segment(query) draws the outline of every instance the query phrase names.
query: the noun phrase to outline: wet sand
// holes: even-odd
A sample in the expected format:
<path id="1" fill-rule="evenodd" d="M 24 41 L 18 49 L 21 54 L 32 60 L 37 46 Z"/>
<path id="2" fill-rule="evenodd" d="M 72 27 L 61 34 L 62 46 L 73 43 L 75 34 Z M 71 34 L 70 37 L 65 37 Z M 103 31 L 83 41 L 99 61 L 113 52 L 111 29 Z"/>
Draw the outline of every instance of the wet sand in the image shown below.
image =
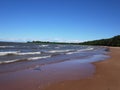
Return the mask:
<path id="1" fill-rule="evenodd" d="M 96 63 L 95 62 L 96 68 L 96 72 L 94 76 L 93 74 L 93 76 L 86 79 L 78 80 L 65 81 L 58 83 L 52 85 L 46 88 L 45 90 L 120 90 L 120 48 L 114 47 L 116 48 L 112 47 L 110 49 L 111 53 L 110 51 L 111 58 L 108 60 Z"/>
<path id="2" fill-rule="evenodd" d="M 43 65 L 42 66 L 38 64 L 36 66 L 29 68 L 23 69 L 16 71 L 0 73 L 0 90 L 42 90 L 47 87 L 55 83 L 57 83 L 63 81 L 73 80 L 77 80 L 93 76 L 93 75 L 95 72 L 95 68 L 93 64 L 87 63 L 81 63 L 81 61 L 84 62 L 80 59 L 72 60 L 61 62 L 51 64 Z M 89 59 L 84 59 L 87 60 Z"/>

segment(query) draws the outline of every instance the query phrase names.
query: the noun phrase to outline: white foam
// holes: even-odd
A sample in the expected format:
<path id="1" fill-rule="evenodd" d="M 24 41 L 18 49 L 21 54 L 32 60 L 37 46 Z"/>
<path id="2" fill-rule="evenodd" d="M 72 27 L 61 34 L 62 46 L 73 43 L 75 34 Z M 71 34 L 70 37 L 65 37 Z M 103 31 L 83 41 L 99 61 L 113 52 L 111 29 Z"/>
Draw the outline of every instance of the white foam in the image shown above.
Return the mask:
<path id="1" fill-rule="evenodd" d="M 27 59 L 30 60 L 36 60 L 46 58 L 52 57 L 50 56 L 42 56 L 40 57 L 32 57 Z"/>
<path id="2" fill-rule="evenodd" d="M 50 45 L 39 45 L 39 47 L 48 47 Z"/>
<path id="3" fill-rule="evenodd" d="M 95 48 L 87 48 L 85 49 L 81 49 L 74 52 L 69 52 L 65 54 L 71 54 L 78 53 L 84 51 L 93 50 Z"/>
<path id="4" fill-rule="evenodd" d="M 48 53 L 55 53 L 66 52 L 73 51 L 71 50 L 51 50 L 53 51 L 48 51 Z"/>
<path id="5" fill-rule="evenodd" d="M 6 52 L 0 52 L 0 56 L 3 56 L 9 54 L 16 54 L 20 52 L 18 51 L 10 51 Z"/>
<path id="6" fill-rule="evenodd" d="M 20 51 L 9 51 L 7 52 L 0 52 L 0 56 L 4 56 L 9 54 L 18 55 L 32 55 L 37 54 L 41 54 L 41 52 L 28 52 L 20 53 Z"/>
<path id="7" fill-rule="evenodd" d="M 36 60 L 41 59 L 48 58 L 52 56 L 42 56 L 40 57 L 32 57 L 24 59 L 17 59 L 4 61 L 1 61 L 0 64 L 4 64 L 16 62 L 21 61 L 21 62 L 24 61 Z"/>
<path id="8" fill-rule="evenodd" d="M 27 52 L 25 53 L 19 53 L 16 55 L 30 55 L 37 54 L 41 54 L 41 52 Z"/>
<path id="9" fill-rule="evenodd" d="M 84 51 L 93 50 L 95 48 L 88 48 L 84 49 L 76 50 L 79 52 Z"/>
<path id="10" fill-rule="evenodd" d="M 67 53 L 65 54 L 72 54 L 77 53 L 79 52 L 69 52 Z"/>
<path id="11" fill-rule="evenodd" d="M 78 53 L 82 51 L 93 50 L 95 48 L 87 48 L 85 49 L 76 50 L 76 52 L 74 49 L 64 50 L 56 50 L 48 51 L 48 53 L 60 53 L 65 52 L 68 54 Z M 74 52 L 73 53 L 73 51 L 74 51 Z M 67 53 L 67 52 L 68 52 L 69 53 Z"/>
<path id="12" fill-rule="evenodd" d="M 4 64 L 15 62 L 20 60 L 16 59 L 14 60 L 2 61 L 1 60 L 0 64 L 6 63 Z"/>
<path id="13" fill-rule="evenodd" d="M 5 48 L 14 47 L 16 46 L 0 46 L 0 48 Z"/>

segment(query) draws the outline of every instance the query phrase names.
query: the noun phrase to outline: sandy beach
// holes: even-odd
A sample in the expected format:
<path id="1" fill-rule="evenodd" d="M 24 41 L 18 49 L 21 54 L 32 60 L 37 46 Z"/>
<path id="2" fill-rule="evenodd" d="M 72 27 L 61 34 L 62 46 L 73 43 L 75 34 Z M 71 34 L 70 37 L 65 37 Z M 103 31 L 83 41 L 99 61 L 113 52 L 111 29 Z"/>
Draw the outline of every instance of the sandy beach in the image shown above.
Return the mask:
<path id="1" fill-rule="evenodd" d="M 113 48 L 115 47 L 111 47 L 110 50 L 110 54 L 111 58 L 108 60 L 101 62 L 95 63 L 96 67 L 96 71 L 95 75 L 92 75 L 94 76 L 86 79 L 79 80 L 67 81 L 66 81 L 52 85 L 52 86 L 46 88 L 45 90 L 120 90 L 120 48 L 117 47 Z"/>
<path id="2" fill-rule="evenodd" d="M 120 0 L 0 0 L 0 62 L 0 90 L 120 90 Z"/>
<path id="3" fill-rule="evenodd" d="M 72 61 L 68 61 L 59 63 L 44 65 L 43 66 L 39 65 L 24 69 L 12 72 L 8 72 L 0 73 L 0 90 L 120 90 L 120 59 L 120 48 L 115 48 L 111 47 L 109 53 L 111 57 L 107 60 L 99 62 L 93 64 L 87 63 L 80 63 L 79 64 L 80 60 Z"/>

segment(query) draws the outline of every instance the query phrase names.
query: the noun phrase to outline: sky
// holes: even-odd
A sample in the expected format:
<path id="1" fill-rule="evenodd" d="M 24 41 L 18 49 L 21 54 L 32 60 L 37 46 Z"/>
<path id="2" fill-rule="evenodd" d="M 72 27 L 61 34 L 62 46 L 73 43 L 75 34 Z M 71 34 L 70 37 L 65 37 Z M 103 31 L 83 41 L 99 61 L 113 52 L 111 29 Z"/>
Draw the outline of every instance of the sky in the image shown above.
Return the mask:
<path id="1" fill-rule="evenodd" d="M 57 41 L 64 42 L 62 41 L 69 42 L 80 42 L 99 39 L 113 37 L 111 36 L 119 35 L 120 33 L 120 0 L 0 0 L 0 41 L 29 41 L 33 40 L 52 41 Z"/>

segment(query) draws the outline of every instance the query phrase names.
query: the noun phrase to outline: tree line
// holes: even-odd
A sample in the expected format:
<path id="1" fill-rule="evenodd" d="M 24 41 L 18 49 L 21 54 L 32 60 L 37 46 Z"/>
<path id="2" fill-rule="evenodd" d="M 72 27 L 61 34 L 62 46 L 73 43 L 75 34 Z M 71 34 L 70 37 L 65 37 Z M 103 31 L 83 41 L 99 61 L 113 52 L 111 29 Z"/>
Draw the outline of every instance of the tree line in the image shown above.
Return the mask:
<path id="1" fill-rule="evenodd" d="M 118 35 L 111 38 L 105 39 L 96 40 L 90 41 L 89 41 L 81 43 L 79 44 L 82 45 L 94 45 L 107 46 L 120 46 L 120 35 Z"/>
<path id="2" fill-rule="evenodd" d="M 44 41 L 31 41 L 33 42 L 28 41 L 27 43 L 31 43 L 42 44 L 59 44 L 72 45 L 79 45 L 79 43 L 74 43 L 62 42 L 56 42 Z"/>
<path id="3" fill-rule="evenodd" d="M 79 43 L 80 42 L 76 43 L 72 43 L 62 42 L 57 42 L 43 41 L 35 41 L 29 42 L 28 40 L 28 43 L 32 43 L 43 44 L 61 44 L 74 45 L 92 45 L 105 46 L 120 46 L 120 35 L 118 35 L 111 38 L 105 39 L 96 40 L 83 42 Z"/>

